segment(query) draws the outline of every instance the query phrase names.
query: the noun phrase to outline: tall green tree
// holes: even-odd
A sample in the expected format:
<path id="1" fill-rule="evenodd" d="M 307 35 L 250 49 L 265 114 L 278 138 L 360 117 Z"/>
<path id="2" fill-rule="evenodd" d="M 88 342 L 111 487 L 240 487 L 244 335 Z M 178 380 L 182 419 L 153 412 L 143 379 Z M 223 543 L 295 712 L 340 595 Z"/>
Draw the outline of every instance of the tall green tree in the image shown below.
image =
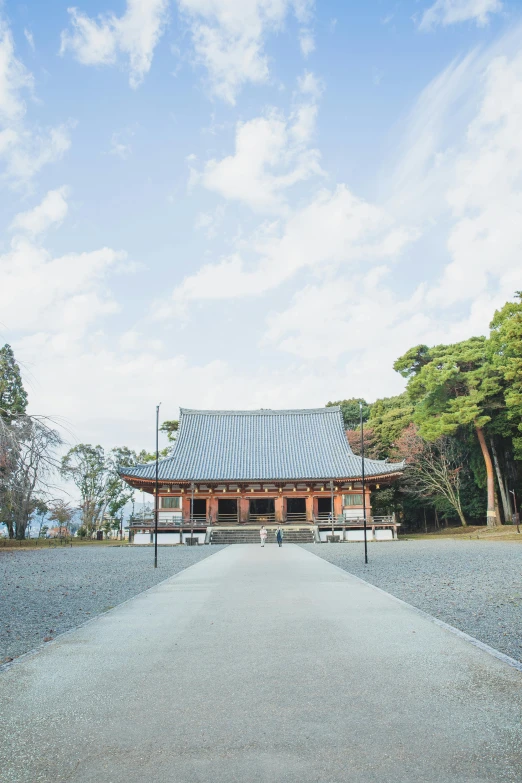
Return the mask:
<path id="1" fill-rule="evenodd" d="M 362 403 L 362 407 L 363 421 L 367 421 L 370 414 L 370 407 L 364 398 L 348 398 L 350 399 L 341 400 L 327 403 L 325 407 L 329 407 L 340 406 L 345 428 L 347 430 L 356 430 L 360 423 L 360 403 Z"/>
<path id="2" fill-rule="evenodd" d="M 130 466 L 136 464 L 136 455 L 128 448 L 115 448 L 106 453 L 100 445 L 78 444 L 63 457 L 61 467 L 62 476 L 73 481 L 80 493 L 80 508 L 83 528 L 89 535 L 102 524 L 106 510 L 114 517 L 132 497 L 133 491 L 119 476 L 118 467 L 122 465 Z"/>
<path id="3" fill-rule="evenodd" d="M 162 423 L 159 430 L 166 433 L 169 441 L 173 443 L 176 439 L 179 426 L 179 420 L 167 420 Z"/>
<path id="4" fill-rule="evenodd" d="M 473 427 L 482 452 L 487 478 L 487 525 L 499 524 L 495 502 L 495 489 L 493 465 L 487 442 L 485 429 L 492 419 L 493 414 L 502 407 L 502 386 L 499 374 L 487 360 L 487 338 L 475 337 L 468 340 L 450 345 L 439 345 L 432 348 L 421 344 L 410 350 L 395 362 L 394 367 L 402 376 L 408 379 L 407 392 L 415 405 L 414 420 L 419 428 L 419 434 L 428 441 L 434 441 L 445 435 L 453 436 L 465 428 Z"/>
<path id="5" fill-rule="evenodd" d="M 6 344 L 0 350 L 0 416 L 5 422 L 10 423 L 14 418 L 25 414 L 28 400 L 26 392 L 23 385 L 19 366 L 15 359 L 13 351 L 10 345 Z"/>
<path id="6" fill-rule="evenodd" d="M 522 292 L 517 292 L 516 296 L 518 301 L 506 303 L 501 309 L 496 311 L 490 326 L 491 331 L 488 349 L 488 355 L 494 369 L 498 372 L 504 383 L 503 393 L 506 409 L 507 418 L 513 429 L 512 440 L 516 459 L 522 460 Z"/>
<path id="7" fill-rule="evenodd" d="M 373 432 L 374 450 L 374 457 L 381 459 L 388 458 L 398 440 L 406 429 L 413 421 L 414 405 L 406 392 L 400 395 L 378 399 L 371 406 L 368 422 L 368 428 Z"/>

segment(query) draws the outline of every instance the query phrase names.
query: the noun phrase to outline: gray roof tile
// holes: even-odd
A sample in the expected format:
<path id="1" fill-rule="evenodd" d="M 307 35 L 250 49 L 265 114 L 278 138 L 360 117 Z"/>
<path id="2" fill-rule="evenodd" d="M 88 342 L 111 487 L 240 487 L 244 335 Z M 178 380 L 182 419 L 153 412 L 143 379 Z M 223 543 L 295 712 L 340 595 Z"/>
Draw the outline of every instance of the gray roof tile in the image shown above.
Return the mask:
<path id="1" fill-rule="evenodd" d="M 307 479 L 356 478 L 361 476 L 361 457 L 354 455 L 345 435 L 340 407 L 296 410 L 213 411 L 181 409 L 179 429 L 172 455 L 159 461 L 159 480 L 186 481 L 266 481 Z M 405 464 L 365 459 L 365 472 L 368 477 L 379 476 L 402 471 Z M 155 462 L 129 468 L 121 468 L 121 475 L 150 479 L 155 478 Z"/>

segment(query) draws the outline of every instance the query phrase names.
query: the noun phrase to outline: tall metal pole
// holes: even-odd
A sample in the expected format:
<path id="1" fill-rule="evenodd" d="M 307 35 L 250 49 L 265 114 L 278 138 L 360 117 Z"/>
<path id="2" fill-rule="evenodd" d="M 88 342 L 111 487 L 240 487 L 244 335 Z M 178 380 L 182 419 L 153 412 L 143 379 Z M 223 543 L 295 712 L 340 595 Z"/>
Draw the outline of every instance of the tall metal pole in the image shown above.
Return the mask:
<path id="1" fill-rule="evenodd" d="M 362 482 L 363 504 L 364 541 L 364 550 L 365 564 L 368 564 L 367 539 L 367 526 L 366 507 L 365 484 L 364 448 L 364 442 L 363 413 L 362 402 L 360 402 L 360 417 L 361 439 L 362 470 Z"/>
<path id="2" fill-rule="evenodd" d="M 193 512 L 194 500 L 194 482 L 191 482 L 191 510 L 190 514 L 191 518 L 190 522 L 191 524 L 191 546 L 193 543 L 193 538 L 194 516 Z"/>
<path id="3" fill-rule="evenodd" d="M 158 496 L 159 472 L 159 412 L 160 404 L 156 406 L 156 455 L 155 478 L 155 496 L 154 529 L 155 533 L 154 538 L 154 568 L 157 568 L 157 552 L 158 530 L 158 512 L 159 500 Z"/>

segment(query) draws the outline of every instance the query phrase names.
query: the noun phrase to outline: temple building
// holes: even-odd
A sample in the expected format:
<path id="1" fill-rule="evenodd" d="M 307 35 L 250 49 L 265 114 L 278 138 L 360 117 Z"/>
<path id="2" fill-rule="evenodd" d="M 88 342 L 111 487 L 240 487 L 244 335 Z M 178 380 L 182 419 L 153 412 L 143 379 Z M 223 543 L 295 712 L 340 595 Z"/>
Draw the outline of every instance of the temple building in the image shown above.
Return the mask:
<path id="1" fill-rule="evenodd" d="M 340 407 L 293 410 L 216 411 L 181 409 L 178 434 L 171 455 L 158 463 L 158 513 L 159 543 L 179 543 L 192 534 L 202 542 L 227 541 L 242 530 L 255 530 L 261 526 L 284 525 L 288 533 L 295 532 L 294 540 L 326 540 L 326 534 L 334 529 L 349 537 L 361 527 L 363 514 L 362 458 L 354 454 L 347 440 Z M 389 483 L 403 472 L 405 464 L 364 458 L 367 521 L 375 538 L 378 529 L 396 537 L 396 520 L 372 517 L 370 491 Z M 121 477 L 134 488 L 155 495 L 156 462 L 120 468 Z M 133 522 L 134 543 L 150 543 L 154 520 L 150 518 Z"/>

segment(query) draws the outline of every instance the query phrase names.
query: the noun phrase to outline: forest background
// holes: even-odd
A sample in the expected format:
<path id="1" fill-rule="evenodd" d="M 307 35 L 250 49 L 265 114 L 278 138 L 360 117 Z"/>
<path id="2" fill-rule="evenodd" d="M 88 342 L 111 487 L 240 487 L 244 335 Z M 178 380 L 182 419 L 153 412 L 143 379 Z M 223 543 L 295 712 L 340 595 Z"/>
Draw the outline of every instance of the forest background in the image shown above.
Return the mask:
<path id="1" fill-rule="evenodd" d="M 398 396 L 380 398 L 370 403 L 360 397 L 328 402 L 327 406 L 340 405 L 348 439 L 354 452 L 372 458 L 406 461 L 405 474 L 390 487 L 376 489 L 372 495 L 372 508 L 375 515 L 396 513 L 405 531 L 431 530 L 450 525 L 487 525 L 518 524 L 517 501 L 522 491 L 522 292 L 517 292 L 515 300 L 495 312 L 488 334 L 450 345 L 414 346 L 396 361 L 393 368 L 407 380 L 405 391 Z M 118 530 L 134 513 L 133 490 L 119 478 L 117 467 L 155 460 L 155 454 L 118 447 L 106 450 L 99 445 L 78 443 L 63 454 L 67 444 L 55 422 L 27 414 L 27 397 L 20 370 L 10 345 L 0 348 L 0 523 L 10 538 L 24 539 L 32 531 L 42 536 L 51 525 L 89 537 L 97 530 Z M 165 421 L 161 427 L 171 442 L 160 454 L 167 457 L 176 436 L 178 421 Z M 75 486 L 75 498 L 71 499 L 56 482 L 58 477 Z"/>

